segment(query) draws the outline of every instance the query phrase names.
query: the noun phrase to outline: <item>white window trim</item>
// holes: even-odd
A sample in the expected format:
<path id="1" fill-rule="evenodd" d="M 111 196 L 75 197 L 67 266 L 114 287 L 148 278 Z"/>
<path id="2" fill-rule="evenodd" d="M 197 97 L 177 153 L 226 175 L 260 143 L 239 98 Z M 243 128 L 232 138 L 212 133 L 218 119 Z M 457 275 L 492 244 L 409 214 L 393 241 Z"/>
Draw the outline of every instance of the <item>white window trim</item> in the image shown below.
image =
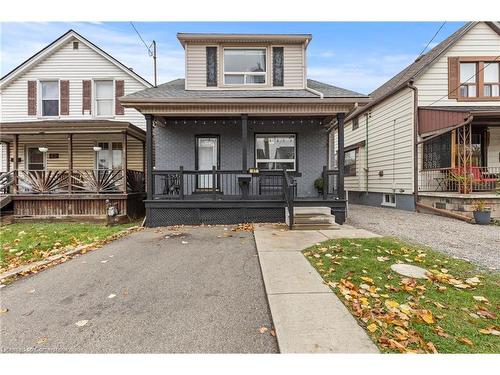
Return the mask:
<path id="1" fill-rule="evenodd" d="M 384 193 L 383 192 L 382 201 L 381 205 L 383 206 L 392 207 L 396 207 L 397 199 L 397 198 L 396 194 L 392 193 Z M 385 199 L 387 195 L 390 195 L 394 196 L 394 203 L 388 202 L 387 203 L 386 199 Z"/>
<path id="2" fill-rule="evenodd" d="M 37 85 L 37 116 L 38 118 L 49 119 L 56 119 L 60 118 L 61 110 L 61 104 L 60 83 L 60 79 L 48 78 L 46 79 L 39 79 Z M 42 83 L 44 82 L 57 82 L 58 86 L 58 115 L 56 116 L 47 116 L 43 115 L 43 106 L 42 87 Z"/>
<path id="3" fill-rule="evenodd" d="M 269 52 L 267 47 L 263 47 L 259 46 L 253 47 L 250 46 L 246 47 L 232 47 L 228 46 L 222 48 L 222 72 L 223 86 L 238 87 L 236 86 L 255 87 L 268 86 L 268 76 Z M 265 50 L 265 72 L 225 72 L 225 49 L 230 50 Z M 244 81 L 243 83 L 226 83 L 226 75 L 243 75 Z M 246 75 L 256 75 L 260 76 L 264 75 L 264 83 L 246 83 Z"/>
<path id="4" fill-rule="evenodd" d="M 255 157 L 257 154 L 257 144 L 256 140 L 260 137 L 288 137 L 292 136 L 294 139 L 294 159 L 263 159 L 255 158 L 255 167 L 258 167 L 258 163 L 293 163 L 294 167 L 293 169 L 287 169 L 287 171 L 297 171 L 297 138 L 296 134 L 292 133 L 255 133 L 255 142 L 254 149 Z M 272 169 L 261 169 L 264 171 L 275 171 Z"/>
<path id="5" fill-rule="evenodd" d="M 105 119 L 112 119 L 116 117 L 116 102 L 115 104 L 116 98 L 116 83 L 114 78 L 106 77 L 102 78 L 92 78 L 92 94 L 91 113 L 94 118 Z M 96 82 L 101 81 L 112 81 L 112 115 L 102 115 L 101 116 L 97 115 L 97 109 Z"/>
<path id="6" fill-rule="evenodd" d="M 114 141 L 105 140 L 101 141 L 95 141 L 94 147 L 95 146 L 99 146 L 99 144 L 107 143 L 108 145 L 108 152 L 113 150 L 112 146 L 114 142 L 115 143 L 120 143 L 122 146 L 122 150 L 121 148 L 122 154 L 122 167 L 124 161 L 123 156 L 124 158 L 123 151 L 123 142 L 121 141 Z M 94 169 L 97 170 L 119 170 L 117 169 L 110 168 L 100 169 L 98 167 L 98 154 L 99 152 L 94 151 Z M 112 152 L 111 153 L 111 166 L 113 165 L 112 154 Z"/>

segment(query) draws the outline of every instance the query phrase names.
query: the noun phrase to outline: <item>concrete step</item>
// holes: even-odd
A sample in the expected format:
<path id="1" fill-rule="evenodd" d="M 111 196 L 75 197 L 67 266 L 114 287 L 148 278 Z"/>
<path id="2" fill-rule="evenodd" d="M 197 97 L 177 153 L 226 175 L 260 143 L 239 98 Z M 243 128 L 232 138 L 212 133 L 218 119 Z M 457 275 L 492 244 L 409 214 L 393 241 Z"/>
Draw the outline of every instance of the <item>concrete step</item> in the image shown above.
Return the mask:
<path id="1" fill-rule="evenodd" d="M 294 223 L 299 224 L 310 224 L 314 223 L 319 224 L 330 224 L 335 223 L 335 219 L 334 216 L 327 215 L 305 216 L 295 216 L 294 214 Z"/>
<path id="2" fill-rule="evenodd" d="M 306 224 L 298 223 L 294 223 L 292 230 L 336 230 L 341 228 L 336 224 L 326 223 L 314 223 Z"/>

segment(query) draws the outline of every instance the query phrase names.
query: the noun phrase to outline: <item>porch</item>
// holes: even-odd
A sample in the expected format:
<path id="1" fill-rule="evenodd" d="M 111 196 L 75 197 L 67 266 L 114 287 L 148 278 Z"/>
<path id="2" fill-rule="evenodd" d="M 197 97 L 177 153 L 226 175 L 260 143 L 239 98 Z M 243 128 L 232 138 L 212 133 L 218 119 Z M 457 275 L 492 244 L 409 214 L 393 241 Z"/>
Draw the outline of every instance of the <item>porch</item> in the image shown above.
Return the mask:
<path id="1" fill-rule="evenodd" d="M 454 108 L 419 108 L 419 129 L 422 139 L 418 144 L 422 156 L 419 161 L 418 182 L 418 194 L 420 202 L 441 209 L 460 212 L 460 214 L 471 217 L 474 203 L 478 201 L 485 201 L 488 206 L 492 208 L 492 217 L 500 216 L 500 142 L 500 114 L 497 108 L 472 107 Z"/>
<path id="2" fill-rule="evenodd" d="M 144 208 L 142 201 L 145 197 L 144 152 L 145 132 L 128 122 L 102 121 L 46 121 L 27 123 L 2 123 L 2 141 L 7 144 L 7 170 L 0 173 L 0 187 L 3 207 L 11 202 L 15 220 L 47 218 L 72 218 L 90 220 L 106 220 L 111 210 L 116 218 L 121 220 L 143 216 Z"/>
<path id="3" fill-rule="evenodd" d="M 293 227 L 294 207 L 329 207 L 337 223 L 344 223 L 346 206 L 343 189 L 343 171 L 328 167 L 329 136 L 328 129 L 335 123 L 343 126 L 343 114 L 336 116 L 281 116 L 269 117 L 244 115 L 239 117 L 161 117 L 145 116 L 152 127 L 151 137 L 153 165 L 146 203 L 148 226 L 182 224 L 206 224 L 250 222 L 287 222 Z"/>

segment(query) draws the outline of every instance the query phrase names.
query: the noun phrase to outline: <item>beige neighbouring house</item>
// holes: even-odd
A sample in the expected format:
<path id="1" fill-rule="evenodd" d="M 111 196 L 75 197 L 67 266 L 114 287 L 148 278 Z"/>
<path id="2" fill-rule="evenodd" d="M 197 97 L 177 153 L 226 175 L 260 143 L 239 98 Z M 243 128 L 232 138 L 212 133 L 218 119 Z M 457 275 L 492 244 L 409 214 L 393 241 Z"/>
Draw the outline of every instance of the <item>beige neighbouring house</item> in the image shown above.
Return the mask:
<path id="1" fill-rule="evenodd" d="M 493 208 L 492 216 L 500 217 L 500 195 L 495 193 L 500 175 L 500 25 L 495 22 L 469 22 L 370 94 L 372 102 L 348 115 L 345 126 L 345 186 L 348 193 L 349 202 L 411 210 L 428 206 L 470 217 L 473 203 L 482 198 Z M 332 149 L 330 160 L 335 164 L 335 153 Z"/>
<path id="2" fill-rule="evenodd" d="M 74 31 L 70 30 L 0 79 L 1 110 L 0 115 L 0 154 L 2 205 L 13 204 L 14 219 L 39 218 L 105 218 L 111 205 L 120 217 L 143 215 L 145 120 L 137 110 L 122 107 L 117 98 L 152 86 L 132 70 Z"/>

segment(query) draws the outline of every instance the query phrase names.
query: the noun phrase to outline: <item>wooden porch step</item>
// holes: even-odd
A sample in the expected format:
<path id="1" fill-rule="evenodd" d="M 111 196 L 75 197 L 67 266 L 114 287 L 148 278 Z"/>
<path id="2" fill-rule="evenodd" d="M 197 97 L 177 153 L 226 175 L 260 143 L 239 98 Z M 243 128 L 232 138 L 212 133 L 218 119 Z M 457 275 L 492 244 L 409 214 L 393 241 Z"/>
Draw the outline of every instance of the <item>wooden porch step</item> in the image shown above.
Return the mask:
<path id="1" fill-rule="evenodd" d="M 0 197 L 0 209 L 1 209 L 10 203 L 12 199 L 12 196 L 9 194 L 1 194 Z"/>

